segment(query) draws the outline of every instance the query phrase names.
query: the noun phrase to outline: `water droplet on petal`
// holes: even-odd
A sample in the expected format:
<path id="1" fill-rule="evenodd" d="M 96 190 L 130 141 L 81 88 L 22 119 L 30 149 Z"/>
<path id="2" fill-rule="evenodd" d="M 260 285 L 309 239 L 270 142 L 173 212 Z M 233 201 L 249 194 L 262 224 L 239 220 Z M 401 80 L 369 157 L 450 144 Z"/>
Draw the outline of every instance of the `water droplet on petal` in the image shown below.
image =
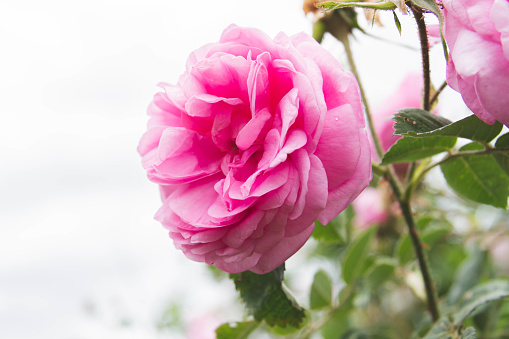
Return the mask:
<path id="1" fill-rule="evenodd" d="M 336 120 L 334 121 L 339 121 L 339 117 L 337 116 L 336 115 L 334 119 Z"/>

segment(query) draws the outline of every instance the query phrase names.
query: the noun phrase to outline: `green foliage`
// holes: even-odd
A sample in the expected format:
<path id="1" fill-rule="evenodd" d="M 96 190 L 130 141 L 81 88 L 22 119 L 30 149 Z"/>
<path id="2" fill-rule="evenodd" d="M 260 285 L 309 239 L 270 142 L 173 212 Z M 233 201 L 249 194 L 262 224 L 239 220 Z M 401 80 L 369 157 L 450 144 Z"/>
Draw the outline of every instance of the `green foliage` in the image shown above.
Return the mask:
<path id="1" fill-rule="evenodd" d="M 492 155 L 475 155 L 470 156 L 459 156 L 441 164 L 441 169 L 448 184 L 455 192 L 464 197 L 473 201 L 501 208 L 506 208 L 509 194 L 509 178 L 502 170 Z M 466 151 L 479 148 L 478 144 L 472 143 L 461 148 L 460 151 Z"/>
<path id="2" fill-rule="evenodd" d="M 375 232 L 375 228 L 372 227 L 366 231 L 358 235 L 356 239 L 350 244 L 344 257 L 342 263 L 342 277 L 344 281 L 348 284 L 352 284 L 355 280 L 363 271 L 366 267 L 366 260 L 368 255 L 370 242 Z"/>
<path id="3" fill-rule="evenodd" d="M 284 328 L 288 326 L 296 328 L 300 328 L 303 324 L 305 317 L 304 309 L 301 307 L 284 291 L 282 283 L 284 274 L 284 264 L 274 270 L 266 274 L 261 275 L 248 271 L 234 274 L 230 274 L 230 278 L 234 281 L 236 288 L 250 313 L 254 316 L 255 320 L 259 322 L 263 320 L 270 326 L 278 326 Z"/>
<path id="4" fill-rule="evenodd" d="M 350 230 L 352 226 L 352 221 L 354 216 L 354 212 L 352 206 L 348 206 L 347 208 L 328 224 L 326 225 L 321 224 L 318 220 L 315 223 L 315 228 L 312 235 L 314 238 L 321 242 L 330 243 L 344 243 L 349 241 L 349 236 Z"/>
<path id="5" fill-rule="evenodd" d="M 451 150 L 456 143 L 456 138 L 452 137 L 435 137 L 425 138 L 403 137 L 396 142 L 388 151 L 384 156 L 381 164 L 384 165 L 401 162 L 411 162 L 430 157 L 437 154 Z"/>
<path id="6" fill-rule="evenodd" d="M 310 294 L 310 309 L 318 309 L 326 307 L 331 305 L 332 299 L 332 284 L 331 280 L 328 275 L 324 271 L 320 270 L 315 274 L 313 282 L 311 287 Z"/>
<path id="7" fill-rule="evenodd" d="M 387 257 L 380 257 L 375 260 L 374 264 L 370 267 L 366 273 L 366 278 L 367 284 L 371 290 L 375 290 L 379 288 L 384 282 L 388 280 L 393 276 L 397 266 L 397 262 L 393 258 Z"/>
<path id="8" fill-rule="evenodd" d="M 446 317 L 441 317 L 432 327 L 430 330 L 423 339 L 444 339 L 453 338 L 454 332 L 452 328 L 450 320 Z"/>
<path id="9" fill-rule="evenodd" d="M 477 339 L 477 332 L 475 328 L 473 327 L 468 327 L 461 335 L 460 339 Z"/>
<path id="10" fill-rule="evenodd" d="M 455 305 L 461 297 L 468 290 L 475 286 L 480 280 L 488 258 L 487 253 L 476 248 L 471 255 L 462 262 L 455 275 L 454 281 L 450 289 L 447 299 L 447 305 Z"/>
<path id="11" fill-rule="evenodd" d="M 477 308 L 483 304 L 509 296 L 509 282 L 506 280 L 493 280 L 475 287 L 465 293 L 458 309 L 453 315 L 453 322 L 454 326 L 458 326 L 462 324 L 465 319 Z"/>
<path id="12" fill-rule="evenodd" d="M 498 152 L 493 154 L 496 160 L 500 167 L 504 170 L 507 175 L 509 175 L 509 139 L 509 133 L 508 133 L 501 135 L 497 140 L 496 145 L 495 143 L 496 148 L 500 149 L 504 149 L 508 150 L 508 151 L 504 152 Z"/>
<path id="13" fill-rule="evenodd" d="M 397 135 L 420 137 L 434 137 L 438 136 L 459 137 L 485 143 L 490 142 L 499 134 L 503 126 L 499 121 L 492 125 L 486 124 L 475 115 L 473 115 L 453 123 L 449 123 L 447 119 L 435 115 L 423 110 L 417 109 L 402 109 L 392 118 L 395 122 L 394 128 Z"/>
<path id="14" fill-rule="evenodd" d="M 219 326 L 216 330 L 216 339 L 243 339 L 247 338 L 252 331 L 258 326 L 258 323 L 254 321 L 249 321 L 247 322 L 241 322 L 225 323 Z"/>
<path id="15" fill-rule="evenodd" d="M 331 10 L 350 7 L 368 8 L 372 9 L 385 10 L 394 10 L 398 7 L 392 2 L 388 0 L 374 3 L 364 2 L 352 2 L 336 1 L 332 1 L 322 2 L 318 4 L 321 7 L 326 10 Z"/>
<path id="16" fill-rule="evenodd" d="M 445 126 L 452 124 L 452 122 L 442 117 L 421 109 L 413 108 L 405 108 L 400 110 L 394 115 L 392 119 L 395 123 L 393 127 L 395 135 L 410 136 L 415 136 L 439 129 Z"/>

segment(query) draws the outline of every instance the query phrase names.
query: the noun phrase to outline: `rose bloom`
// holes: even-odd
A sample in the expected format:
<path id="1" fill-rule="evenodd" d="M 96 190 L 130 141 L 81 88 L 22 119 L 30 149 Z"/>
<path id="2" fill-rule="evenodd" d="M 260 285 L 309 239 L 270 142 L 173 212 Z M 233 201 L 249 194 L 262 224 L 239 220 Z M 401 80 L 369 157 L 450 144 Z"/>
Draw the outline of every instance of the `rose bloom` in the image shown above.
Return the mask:
<path id="1" fill-rule="evenodd" d="M 364 129 L 364 121 L 358 85 L 352 74 L 343 70 L 335 59 L 312 38 L 302 33 L 289 37 L 281 33 L 273 40 L 259 30 L 232 25 L 223 32 L 219 42 L 209 44 L 193 52 L 188 59 L 185 71 L 176 85 L 160 84 L 164 91 L 156 94 L 148 109 L 150 117 L 147 131 L 141 139 L 138 149 L 150 180 L 159 184 L 163 203 L 155 217 L 168 231 L 175 245 L 190 259 L 215 265 L 224 271 L 233 273 L 248 270 L 261 274 L 269 272 L 280 265 L 303 245 L 313 232 L 315 218 L 326 225 L 352 202 L 371 180 L 370 148 Z"/>
<path id="2" fill-rule="evenodd" d="M 384 201 L 384 195 L 379 189 L 368 187 L 357 197 L 353 203 L 353 206 L 355 214 L 355 224 L 358 228 L 365 229 L 376 224 L 379 224 L 385 221 L 389 218 L 389 213 L 386 201 Z"/>
<path id="3" fill-rule="evenodd" d="M 509 126 L 509 72 L 509 0 L 443 0 L 445 25 L 445 37 L 450 50 L 447 68 L 447 82 L 452 88 L 461 93 L 463 99 L 467 106 L 482 120 L 489 124 L 493 124 L 497 120 Z"/>

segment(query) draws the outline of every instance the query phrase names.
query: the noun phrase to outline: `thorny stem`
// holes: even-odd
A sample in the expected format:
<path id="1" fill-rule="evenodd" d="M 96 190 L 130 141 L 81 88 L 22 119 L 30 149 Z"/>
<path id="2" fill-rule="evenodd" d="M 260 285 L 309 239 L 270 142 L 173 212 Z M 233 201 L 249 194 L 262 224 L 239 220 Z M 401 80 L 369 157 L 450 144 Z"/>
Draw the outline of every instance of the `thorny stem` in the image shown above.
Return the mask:
<path id="1" fill-rule="evenodd" d="M 423 109 L 429 112 L 430 108 L 430 70 L 429 47 L 426 26 L 424 19 L 424 15 L 420 9 L 413 6 L 414 5 L 409 5 L 410 8 L 414 15 L 418 28 L 421 47 L 421 51 L 423 71 L 424 88 L 423 93 Z"/>
<path id="2" fill-rule="evenodd" d="M 405 220 L 409 228 L 409 232 L 418 261 L 423 279 L 426 292 L 428 307 L 428 311 L 430 312 L 433 322 L 437 321 L 439 318 L 439 312 L 432 280 L 430 272 L 426 260 L 422 245 L 419 238 L 414 222 L 411 210 L 410 203 L 399 199 L 399 204 Z"/>

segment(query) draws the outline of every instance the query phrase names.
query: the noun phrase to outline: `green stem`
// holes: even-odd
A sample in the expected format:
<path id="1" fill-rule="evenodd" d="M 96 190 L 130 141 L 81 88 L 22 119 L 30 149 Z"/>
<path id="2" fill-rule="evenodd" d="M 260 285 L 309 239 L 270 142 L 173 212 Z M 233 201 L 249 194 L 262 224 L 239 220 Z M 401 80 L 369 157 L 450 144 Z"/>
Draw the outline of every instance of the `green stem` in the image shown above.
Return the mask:
<path id="1" fill-rule="evenodd" d="M 456 153 L 451 153 L 445 157 L 441 160 L 426 167 L 422 171 L 418 171 L 418 174 L 414 176 L 409 186 L 415 186 L 421 181 L 425 174 L 435 167 L 453 159 L 461 157 L 473 156 L 477 156 L 490 155 L 488 154 L 503 152 L 501 153 L 509 152 L 509 149 L 495 148 L 489 148 L 479 151 L 463 151 Z"/>
<path id="2" fill-rule="evenodd" d="M 424 252 L 417 233 L 411 212 L 410 203 L 411 194 L 408 194 L 408 184 L 403 193 L 401 187 L 391 166 L 385 168 L 380 166 L 374 165 L 373 170 L 383 174 L 384 178 L 388 181 L 401 208 L 403 214 L 406 221 L 423 278 L 426 290 L 428 309 L 434 322 L 439 319 L 439 314 L 434 289 L 428 267 L 424 256 Z M 384 153 L 379 139 L 374 127 L 372 117 L 362 84 L 354 60 L 349 40 L 349 31 L 343 24 L 336 27 L 327 27 L 330 33 L 343 43 L 350 67 L 350 69 L 357 79 L 361 96 L 364 103 L 368 123 L 377 154 L 381 160 Z M 422 13 L 411 7 L 417 21 L 419 28 L 423 61 L 424 77 L 424 86 L 423 105 L 425 110 L 429 110 L 430 96 L 429 59 L 426 27 L 425 26 Z"/>
<path id="3" fill-rule="evenodd" d="M 421 47 L 421 52 L 423 71 L 424 88 L 423 93 L 423 109 L 429 112 L 430 108 L 430 89 L 431 85 L 430 78 L 430 68 L 429 49 L 429 45 L 427 35 L 426 25 L 424 20 L 424 16 L 420 9 L 413 6 L 414 5 L 409 5 L 414 15 L 418 28 Z"/>
<path id="4" fill-rule="evenodd" d="M 386 173 L 387 172 L 385 168 L 381 166 L 374 163 L 372 163 L 372 169 L 373 173 L 374 173 L 380 176 L 384 176 Z"/>
<path id="5" fill-rule="evenodd" d="M 447 86 L 447 81 L 444 81 L 437 91 L 434 94 L 430 100 L 429 107 L 430 105 L 430 109 L 434 105 L 438 98 L 438 97 L 441 93 Z"/>

